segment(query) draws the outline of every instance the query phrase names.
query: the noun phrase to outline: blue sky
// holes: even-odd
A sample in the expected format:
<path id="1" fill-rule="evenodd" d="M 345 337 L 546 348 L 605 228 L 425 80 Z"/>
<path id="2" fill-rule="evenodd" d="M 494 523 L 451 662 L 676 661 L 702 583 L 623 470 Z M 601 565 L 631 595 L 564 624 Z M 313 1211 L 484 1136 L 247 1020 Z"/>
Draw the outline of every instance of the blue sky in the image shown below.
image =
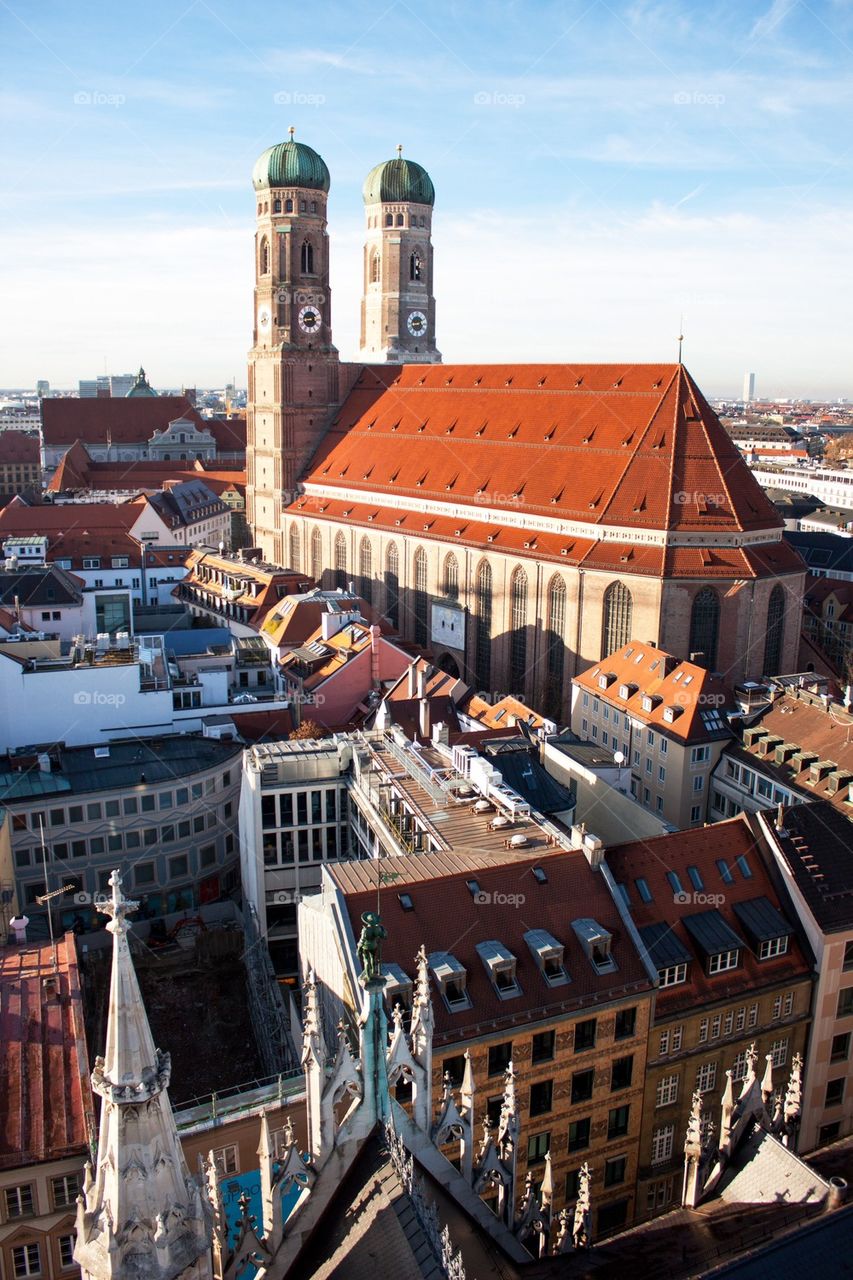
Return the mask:
<path id="1" fill-rule="evenodd" d="M 761 393 L 853 396 L 850 353 L 853 313 L 853 0 L 673 3 L 668 0 L 454 3 L 401 0 L 296 5 L 224 0 L 132 5 L 0 1 L 4 167 L 0 195 L 0 386 L 32 385 L 38 376 L 69 387 L 80 377 L 145 365 L 155 385 L 244 383 L 252 315 L 253 161 L 292 124 L 329 164 L 334 336 L 343 358 L 356 356 L 362 244 L 361 181 L 371 165 L 392 155 L 397 143 L 429 169 L 437 189 L 435 228 L 438 341 L 446 361 L 672 359 L 683 312 L 686 361 L 709 394 L 734 393 L 752 368 Z"/>

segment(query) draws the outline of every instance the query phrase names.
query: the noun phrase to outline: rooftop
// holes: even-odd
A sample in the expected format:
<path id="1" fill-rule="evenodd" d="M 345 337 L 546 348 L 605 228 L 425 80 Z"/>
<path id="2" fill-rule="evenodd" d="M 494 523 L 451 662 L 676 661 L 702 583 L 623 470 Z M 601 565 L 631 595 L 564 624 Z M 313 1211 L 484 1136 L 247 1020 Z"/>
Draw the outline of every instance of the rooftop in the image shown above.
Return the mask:
<path id="1" fill-rule="evenodd" d="M 731 998 L 743 990 L 806 975 L 810 968 L 797 940 L 794 919 L 788 920 L 766 869 L 756 837 L 744 815 L 714 825 L 615 846 L 605 856 L 657 969 L 688 963 L 687 981 L 660 989 L 657 998 L 658 1011 L 665 1016 L 679 1009 Z M 774 913 L 786 918 L 777 923 L 780 930 L 786 926 L 790 940 L 785 955 L 759 961 L 755 953 L 759 941 L 756 921 Z M 738 967 L 712 976 L 705 971 L 705 957 L 730 948 L 740 950 Z"/>
<path id="2" fill-rule="evenodd" d="M 853 719 L 838 703 L 828 702 L 804 690 L 794 689 L 779 696 L 754 725 L 744 731 L 737 757 L 753 762 L 760 770 L 816 799 L 828 799 L 843 812 L 853 812 L 849 802 L 849 782 L 853 780 Z"/>
<path id="3" fill-rule="evenodd" d="M 785 809 L 783 815 L 784 835 L 774 831 L 774 837 L 802 895 L 821 929 L 827 933 L 853 929 L 853 824 L 829 802 L 822 800 L 811 804 L 801 804 Z"/>
<path id="4" fill-rule="evenodd" d="M 204 418 L 187 398 L 182 396 L 143 396 L 145 397 L 45 398 L 41 402 L 44 441 L 47 447 L 69 447 L 77 441 L 100 445 L 147 444 L 155 431 L 166 429 L 171 422 L 180 419 L 191 420 L 198 428 L 212 432 L 219 453 L 244 452 L 246 444 L 246 418 L 233 418 L 226 420 Z"/>
<path id="5" fill-rule="evenodd" d="M 69 932 L 56 941 L 56 970 L 50 944 L 13 946 L 0 949 L 0 1040 L 3 1046 L 4 1069 L 0 1074 L 0 1168 L 11 1168 L 73 1155 L 85 1158 L 95 1131 L 80 986 L 74 937 Z"/>

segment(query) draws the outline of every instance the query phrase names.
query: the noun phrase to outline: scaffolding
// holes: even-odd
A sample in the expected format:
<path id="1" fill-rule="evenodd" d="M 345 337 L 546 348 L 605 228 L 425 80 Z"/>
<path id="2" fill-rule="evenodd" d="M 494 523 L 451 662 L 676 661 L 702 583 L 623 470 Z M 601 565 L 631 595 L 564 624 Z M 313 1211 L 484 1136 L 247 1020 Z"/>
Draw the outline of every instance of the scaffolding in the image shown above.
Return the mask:
<path id="1" fill-rule="evenodd" d="M 291 1033 L 290 1022 L 280 986 L 276 977 L 265 938 L 261 933 L 257 914 L 253 905 L 247 902 L 243 911 L 243 922 L 245 946 L 244 957 L 249 1011 L 257 1045 L 266 1072 L 271 1076 L 289 1072 L 299 1067 L 299 1060 Z"/>

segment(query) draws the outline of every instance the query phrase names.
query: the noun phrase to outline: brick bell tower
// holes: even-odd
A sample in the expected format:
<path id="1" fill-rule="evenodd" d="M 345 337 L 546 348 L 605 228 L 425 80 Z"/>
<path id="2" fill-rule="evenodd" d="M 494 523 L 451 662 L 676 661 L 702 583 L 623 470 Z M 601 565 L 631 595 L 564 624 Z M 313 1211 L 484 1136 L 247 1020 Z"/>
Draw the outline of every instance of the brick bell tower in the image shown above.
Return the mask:
<path id="1" fill-rule="evenodd" d="M 256 543 L 269 561 L 286 564 L 281 511 L 295 496 L 297 479 L 325 429 L 331 407 L 339 400 L 339 358 L 332 341 L 327 205 L 330 177 L 326 163 L 313 149 L 295 140 L 292 127 L 289 140 L 267 149 L 254 165 L 253 180 L 257 203 L 253 345 L 249 355 L 247 423 L 247 518 Z"/>
<path id="2" fill-rule="evenodd" d="M 431 223 L 435 194 L 433 184 L 425 168 L 402 157 L 402 147 L 397 147 L 397 157 L 375 166 L 364 181 L 363 194 L 367 226 L 364 254 L 364 281 L 361 317 L 360 359 L 368 363 L 440 363 L 442 354 L 436 349 Z"/>

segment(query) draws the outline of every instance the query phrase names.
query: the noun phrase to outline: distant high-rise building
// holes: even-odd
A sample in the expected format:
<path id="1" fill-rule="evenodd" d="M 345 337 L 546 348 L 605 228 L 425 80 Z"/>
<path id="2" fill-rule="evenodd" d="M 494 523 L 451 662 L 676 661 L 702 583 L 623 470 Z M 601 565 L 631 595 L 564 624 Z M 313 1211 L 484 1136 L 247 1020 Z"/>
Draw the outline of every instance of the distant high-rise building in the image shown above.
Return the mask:
<path id="1" fill-rule="evenodd" d="M 36 392 L 38 397 L 41 398 L 49 394 L 50 388 L 49 380 L 42 380 L 37 380 L 36 387 Z"/>
<path id="2" fill-rule="evenodd" d="M 80 379 L 78 385 L 80 398 L 114 397 L 112 398 L 126 397 L 138 381 L 138 376 L 133 374 L 115 375 L 106 375 L 99 375 L 94 379 Z M 150 391 L 152 395 L 157 393 Z"/>
<path id="3" fill-rule="evenodd" d="M 98 383 L 96 379 L 88 379 L 84 380 L 80 379 L 78 385 L 78 393 L 80 398 L 96 398 L 98 394 Z"/>
<path id="4" fill-rule="evenodd" d="M 752 372 L 747 372 L 744 374 L 743 393 L 743 399 L 745 403 L 751 403 L 755 398 L 755 374 Z"/>
<path id="5" fill-rule="evenodd" d="M 123 375 L 114 375 L 109 377 L 109 389 L 111 397 L 122 397 L 126 396 L 133 386 L 136 380 L 136 375 L 132 374 L 125 374 Z"/>

